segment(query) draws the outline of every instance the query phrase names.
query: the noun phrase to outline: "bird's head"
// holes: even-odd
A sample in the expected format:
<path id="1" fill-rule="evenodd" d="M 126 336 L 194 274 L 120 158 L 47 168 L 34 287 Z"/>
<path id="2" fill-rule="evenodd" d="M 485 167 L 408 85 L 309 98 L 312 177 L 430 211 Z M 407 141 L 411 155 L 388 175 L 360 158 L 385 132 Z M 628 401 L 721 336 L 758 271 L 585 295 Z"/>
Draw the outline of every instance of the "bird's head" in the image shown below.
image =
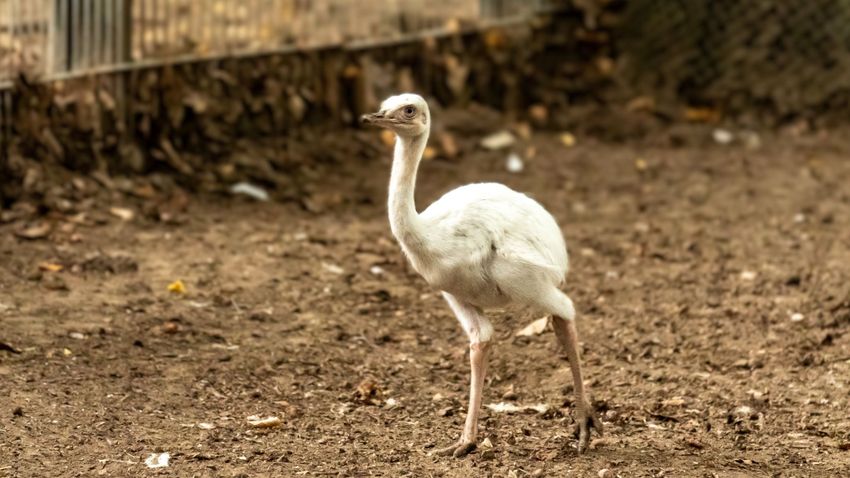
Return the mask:
<path id="1" fill-rule="evenodd" d="M 428 131 L 430 126 L 430 114 L 426 101 L 419 95 L 407 93 L 387 98 L 382 104 L 378 112 L 364 115 L 360 118 L 363 123 L 377 126 L 389 129 L 402 137 L 413 137 L 418 136 Z"/>

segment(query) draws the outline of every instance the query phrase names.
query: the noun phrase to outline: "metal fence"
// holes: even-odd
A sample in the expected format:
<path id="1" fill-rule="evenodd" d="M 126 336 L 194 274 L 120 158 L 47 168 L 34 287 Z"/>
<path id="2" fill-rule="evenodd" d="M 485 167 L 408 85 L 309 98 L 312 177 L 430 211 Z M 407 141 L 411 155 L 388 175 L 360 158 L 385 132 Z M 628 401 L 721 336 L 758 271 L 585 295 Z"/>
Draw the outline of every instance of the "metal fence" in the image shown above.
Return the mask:
<path id="1" fill-rule="evenodd" d="M 168 63 L 336 46 L 356 47 L 403 40 L 412 36 L 438 34 L 527 16 L 547 8 L 549 0 L 169 0 L 0 0 L 0 86 L 22 73 L 35 78 L 52 79 L 160 65 Z"/>
<path id="2" fill-rule="evenodd" d="M 797 114 L 846 113 L 850 107 L 850 0 L 696 0 L 680 1 L 658 0 L 629 0 L 617 41 L 623 55 L 628 58 L 627 79 L 630 85 L 656 96 L 664 95 L 689 102 L 718 105 L 734 115 L 764 108 L 773 117 L 786 117 Z"/>

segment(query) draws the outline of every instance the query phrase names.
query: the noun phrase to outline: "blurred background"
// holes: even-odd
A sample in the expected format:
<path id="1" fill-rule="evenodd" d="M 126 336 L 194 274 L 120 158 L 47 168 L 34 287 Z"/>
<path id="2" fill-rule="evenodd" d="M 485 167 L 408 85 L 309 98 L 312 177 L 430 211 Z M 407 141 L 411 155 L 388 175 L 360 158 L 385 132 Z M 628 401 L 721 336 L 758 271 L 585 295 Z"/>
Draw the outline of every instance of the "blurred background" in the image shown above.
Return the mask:
<path id="1" fill-rule="evenodd" d="M 0 88 L 2 92 L 4 175 L 20 179 L 25 172 L 20 160 L 49 158 L 81 172 L 95 170 L 184 173 L 201 162 L 196 155 L 211 153 L 216 164 L 240 138 L 289 134 L 300 125 L 347 125 L 392 92 L 416 88 L 445 106 L 479 103 L 547 128 L 578 129 L 609 139 L 642 132 L 656 124 L 733 122 L 751 129 L 762 126 L 806 129 L 842 125 L 848 108 L 848 12 L 842 2 L 698 2 L 510 0 L 370 1 L 362 5 L 340 0 L 259 0 L 234 4 L 226 1 L 104 0 L 2 0 L 0 7 Z M 24 191 L 5 183 L 2 196 L 6 204 Z M 624 124 L 612 127 L 605 117 L 624 116 Z M 170 167 L 154 162 L 156 155 L 170 157 Z"/>
<path id="2" fill-rule="evenodd" d="M 840 476 L 849 472 L 850 282 L 850 204 L 847 120 L 850 114 L 850 2 L 842 0 L 0 0 L 0 395 L 10 397 L 0 405 L 0 474 L 138 475 L 149 456 L 169 453 L 176 474 L 239 476 L 550 476 Z M 386 97 L 407 90 L 427 98 L 435 121 L 416 189 L 419 211 L 454 186 L 494 180 L 535 197 L 557 217 L 568 241 L 572 267 L 567 287 L 577 304 L 589 388 L 609 434 L 579 459 L 571 448 L 572 384 L 549 329 L 530 312 L 499 312 L 497 342 L 484 401 L 482 447 L 465 461 L 435 460 L 427 452 L 450 442 L 463 417 L 466 390 L 465 339 L 446 306 L 405 262 L 388 231 L 385 204 L 393 136 L 356 124 Z M 253 415 L 281 417 L 274 427 L 257 429 Z"/>

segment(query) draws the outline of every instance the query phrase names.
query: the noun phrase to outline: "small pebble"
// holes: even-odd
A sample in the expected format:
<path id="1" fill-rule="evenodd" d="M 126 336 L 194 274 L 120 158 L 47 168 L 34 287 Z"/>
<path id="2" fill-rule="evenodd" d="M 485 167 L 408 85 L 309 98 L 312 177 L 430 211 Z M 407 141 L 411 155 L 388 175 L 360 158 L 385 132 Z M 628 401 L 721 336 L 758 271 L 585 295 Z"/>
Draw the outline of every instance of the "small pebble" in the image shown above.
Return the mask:
<path id="1" fill-rule="evenodd" d="M 513 173 L 518 173 L 524 170 L 524 164 L 522 159 L 515 153 L 511 153 L 507 158 L 506 163 L 506 167 L 507 171 Z"/>
<path id="2" fill-rule="evenodd" d="M 723 129 L 714 129 L 712 136 L 716 143 L 723 144 L 727 144 L 731 143 L 734 139 L 734 135 L 727 130 Z"/>
<path id="3" fill-rule="evenodd" d="M 790 320 L 793 322 L 799 322 L 804 320 L 804 315 L 800 313 L 794 313 L 790 316 Z"/>
<path id="4" fill-rule="evenodd" d="M 748 281 L 753 281 L 756 277 L 757 276 L 756 272 L 748 270 L 745 270 L 740 273 L 740 276 L 741 280 Z"/>

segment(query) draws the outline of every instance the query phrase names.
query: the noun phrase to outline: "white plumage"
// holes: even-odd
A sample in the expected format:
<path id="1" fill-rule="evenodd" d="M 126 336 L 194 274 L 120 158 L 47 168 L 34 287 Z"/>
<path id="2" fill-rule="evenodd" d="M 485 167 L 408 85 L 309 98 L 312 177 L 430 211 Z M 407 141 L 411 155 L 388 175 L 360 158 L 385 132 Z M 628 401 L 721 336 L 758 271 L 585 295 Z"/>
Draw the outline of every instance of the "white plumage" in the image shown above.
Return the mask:
<path id="1" fill-rule="evenodd" d="M 568 269 L 567 249 L 559 227 L 553 217 L 536 201 L 501 184 L 491 183 L 470 184 L 450 191 L 419 214 L 415 209 L 414 194 L 417 170 L 430 132 L 430 113 L 426 102 L 418 95 L 404 94 L 385 99 L 379 112 L 364 116 L 363 121 L 393 130 L 397 137 L 390 181 L 388 206 L 391 229 L 411 263 L 430 285 L 441 290 L 469 338 L 472 375 L 469 408 L 463 433 L 457 443 L 441 451 L 461 456 L 474 449 L 477 437 L 477 421 L 486 367 L 486 356 L 493 330 L 490 322 L 482 313 L 482 309 L 513 304 L 529 306 L 553 316 L 553 327 L 569 358 L 575 383 L 580 452 L 589 444 L 590 428 L 602 429 L 584 392 L 578 356 L 573 303 L 560 289 Z"/>
<path id="2" fill-rule="evenodd" d="M 419 261 L 415 253 L 407 252 L 417 270 L 432 285 L 479 308 L 498 307 L 514 302 L 524 302 L 542 288 L 562 285 L 568 266 L 566 247 L 559 228 L 552 216 L 536 201 L 503 185 L 493 182 L 467 185 L 450 191 L 420 214 L 431 252 L 424 261 Z"/>

